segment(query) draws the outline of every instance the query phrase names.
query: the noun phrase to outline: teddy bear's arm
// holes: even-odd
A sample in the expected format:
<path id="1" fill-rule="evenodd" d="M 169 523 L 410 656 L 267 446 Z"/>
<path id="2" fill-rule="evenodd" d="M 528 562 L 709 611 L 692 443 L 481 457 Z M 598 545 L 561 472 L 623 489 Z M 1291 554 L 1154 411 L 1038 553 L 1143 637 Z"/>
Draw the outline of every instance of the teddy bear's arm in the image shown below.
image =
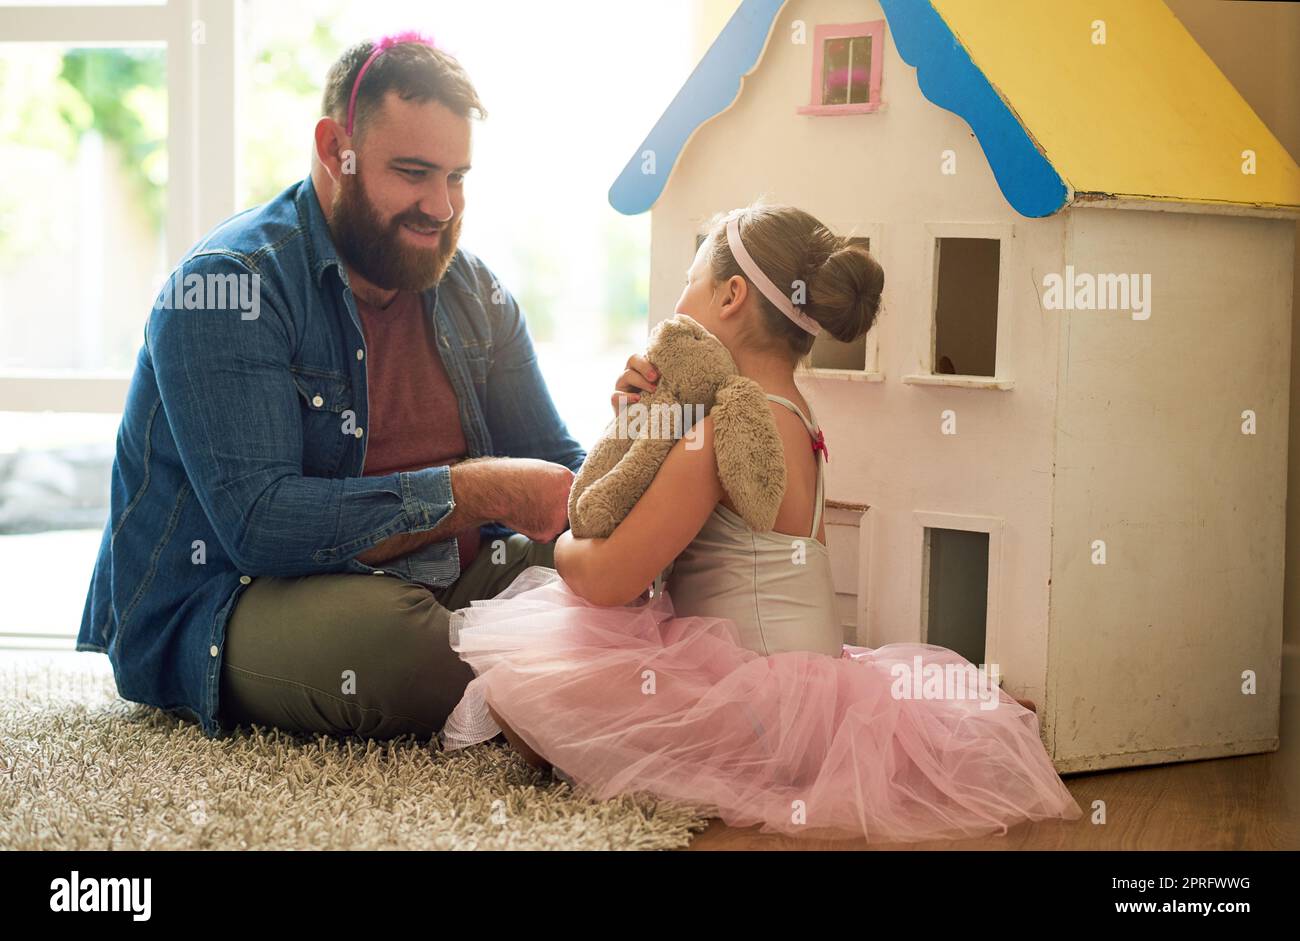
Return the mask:
<path id="1" fill-rule="evenodd" d="M 633 440 L 625 454 L 610 470 L 591 482 L 572 503 L 571 524 L 575 535 L 582 537 L 602 537 L 610 535 L 648 488 L 673 445 L 672 439 L 645 438 Z"/>

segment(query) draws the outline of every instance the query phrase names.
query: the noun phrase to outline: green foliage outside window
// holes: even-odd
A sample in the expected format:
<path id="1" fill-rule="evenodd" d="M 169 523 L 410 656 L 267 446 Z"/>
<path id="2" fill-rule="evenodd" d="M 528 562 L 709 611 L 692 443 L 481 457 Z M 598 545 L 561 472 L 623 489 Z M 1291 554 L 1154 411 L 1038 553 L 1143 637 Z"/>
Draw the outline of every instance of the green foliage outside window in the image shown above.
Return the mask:
<path id="1" fill-rule="evenodd" d="M 60 79 L 77 94 L 63 98 L 62 119 L 79 136 L 92 128 L 119 148 L 126 171 L 151 220 L 161 226 L 167 173 L 166 150 L 166 93 L 165 58 L 162 50 L 142 49 L 73 49 L 64 54 Z"/>
<path id="2" fill-rule="evenodd" d="M 0 94 L 8 104 L 0 113 L 0 157 L 17 177 L 0 195 L 0 254 L 13 259 L 41 241 L 33 228 L 45 220 L 31 218 L 31 185 L 42 186 L 28 168 L 55 158 L 63 163 L 55 179 L 69 179 L 62 168 L 74 165 L 84 135 L 93 130 L 119 152 L 121 168 L 136 201 L 152 225 L 160 231 L 164 214 L 167 171 L 165 53 L 155 48 L 73 48 L 64 52 L 39 46 L 12 50 L 0 59 Z M 28 189 L 20 185 L 23 177 L 29 178 Z"/>

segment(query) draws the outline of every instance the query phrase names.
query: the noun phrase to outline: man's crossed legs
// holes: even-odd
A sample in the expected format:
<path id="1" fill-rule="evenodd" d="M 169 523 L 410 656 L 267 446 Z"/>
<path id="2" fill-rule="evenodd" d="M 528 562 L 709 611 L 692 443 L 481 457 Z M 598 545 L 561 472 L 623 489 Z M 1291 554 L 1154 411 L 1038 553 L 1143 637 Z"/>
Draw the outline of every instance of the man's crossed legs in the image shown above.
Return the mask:
<path id="1" fill-rule="evenodd" d="M 501 593 L 527 566 L 553 566 L 554 543 L 536 543 L 517 533 L 506 540 L 504 564 L 491 544 L 485 544 L 471 565 L 452 586 L 433 591 L 388 575 L 330 574 L 291 578 L 259 577 L 245 591 L 228 621 L 218 711 L 223 727 L 254 723 L 302 733 L 352 734 L 381 739 L 412 733 L 423 739 L 439 731 L 475 674 L 448 645 L 449 612 Z"/>

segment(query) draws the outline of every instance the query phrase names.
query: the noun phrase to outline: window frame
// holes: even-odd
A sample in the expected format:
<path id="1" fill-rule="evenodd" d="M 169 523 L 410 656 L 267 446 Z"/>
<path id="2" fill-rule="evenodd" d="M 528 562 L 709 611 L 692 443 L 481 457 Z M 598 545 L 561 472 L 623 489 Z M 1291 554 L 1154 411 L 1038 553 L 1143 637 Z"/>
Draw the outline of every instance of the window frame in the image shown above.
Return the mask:
<path id="1" fill-rule="evenodd" d="M 166 0 L 162 3 L 40 7 L 0 4 L 5 44 L 50 43 L 64 45 L 105 46 L 143 45 L 162 46 L 166 52 L 168 182 L 166 190 L 165 241 L 169 265 L 175 265 L 206 231 L 237 211 L 238 144 L 237 123 L 239 89 L 237 79 L 240 4 L 229 0 Z M 120 371 L 0 369 L 0 411 L 32 411 L 120 413 L 124 407 L 131 373 Z"/>
<path id="2" fill-rule="evenodd" d="M 797 113 L 809 115 L 838 115 L 871 113 L 880 110 L 883 106 L 881 95 L 883 72 L 885 19 L 846 24 L 822 24 L 815 26 L 813 40 L 813 63 L 809 104 L 797 107 Z M 851 103 L 828 105 L 822 102 L 822 76 L 826 40 L 840 38 L 856 38 L 862 36 L 871 37 L 871 63 L 868 84 L 868 101 L 864 103 Z"/>
<path id="3" fill-rule="evenodd" d="M 916 642 L 927 643 L 929 613 L 930 545 L 927 529 L 942 529 L 986 533 L 988 537 L 988 569 L 985 620 L 985 664 L 1001 664 L 1001 622 L 1003 609 L 1001 589 L 1006 571 L 1004 563 L 1005 519 L 999 516 L 954 513 L 913 509 L 911 523 L 910 556 L 921 563 L 912 567 L 910 591 L 917 604 L 913 635 Z"/>
<path id="4" fill-rule="evenodd" d="M 1011 297 L 1010 274 L 1015 226 L 1009 223 L 927 223 L 924 228 L 925 238 L 923 275 L 929 279 L 928 290 L 921 291 L 921 296 L 926 298 L 926 340 L 921 368 L 926 371 L 902 376 L 904 384 L 943 386 L 978 389 L 1012 390 L 1015 384 L 1009 369 L 1012 333 L 1006 326 L 1011 315 Z M 997 240 L 999 244 L 999 275 L 997 299 L 998 326 L 995 342 L 995 376 L 960 375 L 934 373 L 937 334 L 938 270 L 938 243 L 941 238 L 972 238 Z"/>

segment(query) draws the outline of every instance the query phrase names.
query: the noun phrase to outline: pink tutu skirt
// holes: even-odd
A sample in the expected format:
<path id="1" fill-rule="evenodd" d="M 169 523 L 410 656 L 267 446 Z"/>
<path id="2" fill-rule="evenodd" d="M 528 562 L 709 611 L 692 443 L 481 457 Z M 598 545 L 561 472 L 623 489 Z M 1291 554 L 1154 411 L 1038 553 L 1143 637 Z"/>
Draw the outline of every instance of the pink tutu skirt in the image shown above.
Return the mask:
<path id="1" fill-rule="evenodd" d="M 903 842 L 964 838 L 1003 832 L 1021 821 L 1080 818 L 1083 813 L 1057 774 L 1040 740 L 1037 716 L 995 686 L 985 686 L 984 697 L 911 695 L 921 687 L 905 677 L 919 665 L 974 670 L 970 663 L 951 650 L 928 644 L 890 644 L 874 650 L 846 645 L 842 658 L 807 652 L 786 652 L 765 656 L 741 646 L 734 622 L 721 618 L 675 616 L 667 593 L 639 605 L 600 608 L 573 593 L 553 569 L 534 567 L 523 572 L 502 595 L 456 612 L 452 620 L 452 646 L 477 674 L 444 729 L 445 747 L 456 748 L 491 738 L 500 730 L 487 713 L 487 704 L 531 747 L 577 788 L 601 800 L 636 791 L 692 805 L 734 827 L 760 826 L 762 832 Z"/>

